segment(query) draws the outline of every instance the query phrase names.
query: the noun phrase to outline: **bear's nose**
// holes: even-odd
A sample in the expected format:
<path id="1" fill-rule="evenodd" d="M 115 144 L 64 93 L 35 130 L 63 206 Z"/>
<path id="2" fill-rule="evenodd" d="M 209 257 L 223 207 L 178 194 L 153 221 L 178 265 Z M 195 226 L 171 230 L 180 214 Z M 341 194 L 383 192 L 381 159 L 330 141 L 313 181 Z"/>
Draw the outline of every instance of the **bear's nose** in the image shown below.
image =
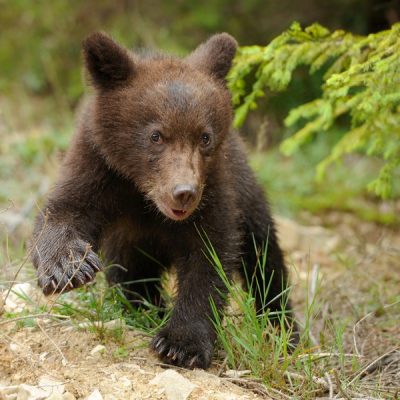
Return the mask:
<path id="1" fill-rule="evenodd" d="M 196 189 L 193 185 L 189 184 L 177 184 L 173 190 L 173 196 L 174 200 L 182 205 L 182 207 L 189 204 L 195 200 L 196 196 Z"/>

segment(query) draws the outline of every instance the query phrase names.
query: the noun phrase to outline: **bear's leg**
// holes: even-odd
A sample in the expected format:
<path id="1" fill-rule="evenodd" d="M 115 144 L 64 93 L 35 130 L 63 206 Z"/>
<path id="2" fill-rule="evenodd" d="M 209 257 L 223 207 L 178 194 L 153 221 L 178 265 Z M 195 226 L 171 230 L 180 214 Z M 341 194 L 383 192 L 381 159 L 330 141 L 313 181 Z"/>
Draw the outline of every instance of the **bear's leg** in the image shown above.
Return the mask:
<path id="1" fill-rule="evenodd" d="M 210 302 L 212 298 L 217 310 L 222 312 L 225 301 L 223 294 L 226 290 L 214 268 L 206 259 L 201 250 L 192 252 L 188 257 L 176 263 L 178 283 L 178 293 L 172 313 L 171 318 L 168 323 L 154 338 L 151 345 L 152 349 L 156 352 L 163 362 L 187 368 L 208 368 L 211 362 L 216 335 L 212 320 L 213 316 Z"/>
<path id="2" fill-rule="evenodd" d="M 160 277 L 163 270 L 163 265 L 159 259 L 160 254 L 155 254 L 149 249 L 145 249 L 144 245 L 137 244 L 129 241 L 118 240 L 120 241 L 112 241 L 104 245 L 105 256 L 109 263 L 113 263 L 106 271 L 107 278 L 110 284 L 121 284 L 124 293 L 128 300 L 135 306 L 141 306 L 148 302 L 160 307 L 163 306 L 160 291 L 161 282 Z"/>
<path id="3" fill-rule="evenodd" d="M 279 326 L 283 311 L 287 327 L 292 329 L 291 342 L 295 346 L 299 340 L 299 332 L 294 317 L 289 297 L 290 291 L 288 287 L 288 276 L 282 251 L 279 245 L 272 220 L 269 220 L 269 224 L 266 227 L 253 224 L 251 233 L 248 229 L 245 239 L 243 250 L 243 266 L 242 270 L 244 279 L 255 298 L 257 313 L 262 314 L 268 310 L 270 317 L 270 321 L 275 325 Z"/>

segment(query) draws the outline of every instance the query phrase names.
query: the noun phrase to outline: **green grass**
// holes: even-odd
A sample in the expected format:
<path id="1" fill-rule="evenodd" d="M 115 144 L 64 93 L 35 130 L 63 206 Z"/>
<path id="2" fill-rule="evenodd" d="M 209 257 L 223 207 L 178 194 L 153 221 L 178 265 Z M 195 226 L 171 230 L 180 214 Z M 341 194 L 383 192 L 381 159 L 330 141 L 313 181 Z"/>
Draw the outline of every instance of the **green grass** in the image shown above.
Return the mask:
<path id="1" fill-rule="evenodd" d="M 76 290 L 72 293 L 61 295 L 51 310 L 57 314 L 69 316 L 77 324 L 88 323 L 88 327 L 97 335 L 100 340 L 104 340 L 110 330 L 107 323 L 111 321 L 115 322 L 111 329 L 117 337 L 121 335 L 125 326 L 129 329 L 139 330 L 147 334 L 151 335 L 166 323 L 166 321 L 169 317 L 169 311 L 149 303 L 146 299 L 142 299 L 142 303 L 138 306 L 134 306 L 127 299 L 119 285 L 110 287 L 107 283 L 105 278 L 105 274 L 101 272 L 96 275 L 96 281 L 94 285 L 90 285 Z"/>
<path id="2" fill-rule="evenodd" d="M 320 294 L 320 280 L 316 271 L 311 272 L 313 276 L 307 282 L 313 281 L 313 290 L 307 285 L 304 292 L 305 302 L 301 315 L 304 316 L 300 341 L 295 349 L 290 342 L 291 329 L 287 323 L 285 306 L 290 288 L 282 292 L 282 313 L 271 315 L 268 311 L 260 315 L 256 313 L 253 289 L 256 284 L 256 291 L 261 294 L 263 308 L 268 309 L 268 294 L 269 282 L 256 282 L 250 277 L 245 277 L 250 291 L 244 291 L 242 283 L 228 278 L 215 250 L 205 235 L 201 235 L 207 248 L 207 257 L 216 270 L 227 290 L 227 298 L 233 306 L 231 311 L 222 316 L 212 299 L 210 299 L 214 318 L 214 324 L 218 337 L 218 346 L 225 355 L 224 363 L 227 368 L 239 371 L 248 371 L 247 377 L 251 383 L 253 380 L 262 382 L 266 393 L 275 398 L 288 398 L 311 399 L 329 394 L 329 391 L 345 396 L 356 397 L 365 390 L 361 378 L 365 365 L 356 353 L 346 354 L 347 345 L 345 340 L 352 328 L 351 318 L 323 319 L 321 311 L 326 304 Z M 324 327 L 320 333 L 319 344 L 312 336 L 311 328 L 321 317 Z M 265 277 L 267 245 L 265 246 L 258 260 L 257 266 L 261 271 L 261 275 Z M 278 318 L 279 324 L 271 324 L 270 317 Z M 378 396 L 382 390 L 377 383 L 375 394 Z"/>

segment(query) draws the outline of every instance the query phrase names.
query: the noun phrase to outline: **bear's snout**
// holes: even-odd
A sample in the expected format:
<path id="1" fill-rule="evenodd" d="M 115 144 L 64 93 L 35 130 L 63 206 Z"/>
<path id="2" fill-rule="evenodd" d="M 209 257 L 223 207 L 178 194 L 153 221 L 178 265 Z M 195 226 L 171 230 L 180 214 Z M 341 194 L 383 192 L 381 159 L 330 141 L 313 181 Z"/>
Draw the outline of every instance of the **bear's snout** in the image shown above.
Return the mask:
<path id="1" fill-rule="evenodd" d="M 172 194 L 173 198 L 177 205 L 180 205 L 182 209 L 186 209 L 191 207 L 192 203 L 196 200 L 198 191 L 196 187 L 194 185 L 190 184 L 179 184 L 174 187 Z"/>

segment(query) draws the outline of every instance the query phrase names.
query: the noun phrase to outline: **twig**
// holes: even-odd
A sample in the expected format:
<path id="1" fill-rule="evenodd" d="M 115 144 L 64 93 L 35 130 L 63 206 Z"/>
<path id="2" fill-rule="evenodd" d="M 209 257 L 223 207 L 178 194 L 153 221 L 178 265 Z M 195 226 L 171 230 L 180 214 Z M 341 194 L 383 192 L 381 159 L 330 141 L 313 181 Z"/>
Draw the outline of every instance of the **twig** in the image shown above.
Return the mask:
<path id="1" fill-rule="evenodd" d="M 329 389 L 329 386 L 325 380 L 321 378 L 315 376 L 311 376 L 311 380 L 315 383 L 319 385 L 324 387 L 325 389 Z M 290 378 L 293 378 L 302 380 L 303 382 L 307 380 L 307 377 L 297 373 L 286 371 L 283 373 Z"/>
<path id="2" fill-rule="evenodd" d="M 39 322 L 38 321 L 38 325 L 43 334 L 44 334 L 53 345 L 60 355 L 62 359 L 62 364 L 65 365 L 69 362 L 67 360 L 66 358 L 59 347 L 54 341 L 47 333 L 43 328 Z"/>
<path id="3" fill-rule="evenodd" d="M 264 385 L 258 382 L 253 381 L 253 380 L 238 378 L 233 378 L 223 377 L 222 379 L 226 380 L 238 385 L 239 386 L 248 388 L 250 390 L 259 392 L 260 390 L 262 394 L 272 397 L 269 392 L 270 391 L 286 399 L 291 399 L 292 397 L 287 395 L 284 393 L 276 389 L 271 387 L 267 387 Z"/>
<path id="4" fill-rule="evenodd" d="M 380 356 L 361 370 L 360 372 L 355 375 L 353 379 L 349 382 L 348 386 L 355 382 L 354 381 L 360 377 L 369 370 L 373 366 L 381 360 L 387 356 L 391 353 L 397 350 L 400 347 L 395 347 L 397 348 L 392 349 L 385 353 Z"/>
<path id="5" fill-rule="evenodd" d="M 4 325 L 21 320 L 33 318 L 58 318 L 69 319 L 70 317 L 68 316 L 56 314 L 46 313 L 42 313 L 40 314 L 29 315 L 3 320 L 5 321 L 0 321 L 0 326 Z"/>
<path id="6" fill-rule="evenodd" d="M 359 353 L 357 345 L 356 332 L 357 329 L 359 324 L 360 324 L 366 319 L 371 316 L 375 313 L 375 311 L 371 311 L 365 315 L 358 321 L 354 324 L 353 329 L 353 341 L 355 349 L 356 352 L 358 356 L 361 356 L 361 354 Z M 385 309 L 389 308 L 398 304 L 400 304 L 400 300 L 397 301 L 383 306 L 383 309 Z"/>
<path id="7" fill-rule="evenodd" d="M 314 264 L 312 269 L 310 286 L 309 293 L 309 298 L 311 301 L 312 304 L 315 298 L 317 285 L 318 282 L 319 266 L 318 264 Z"/>
<path id="8" fill-rule="evenodd" d="M 329 397 L 330 399 L 333 398 L 334 385 L 333 384 L 329 374 L 328 373 L 324 373 L 326 374 L 324 375 L 328 384 L 329 388 Z"/>
<path id="9" fill-rule="evenodd" d="M 226 367 L 228 360 L 228 356 L 226 355 L 217 373 L 217 376 L 220 377 L 221 377 L 222 374 Z"/>
<path id="10" fill-rule="evenodd" d="M 338 390 L 338 391 L 342 396 L 348 400 L 351 400 L 351 398 L 343 389 L 341 385 L 340 379 L 338 374 L 336 370 L 333 370 L 333 372 L 336 382 L 336 386 Z M 336 399 L 338 395 L 336 395 L 335 397 Z"/>
<path id="11" fill-rule="evenodd" d="M 2 314 L 4 310 L 3 308 L 10 293 L 14 284 L 15 284 L 17 278 L 20 272 L 30 257 L 33 250 L 40 239 L 42 235 L 43 230 L 39 235 L 35 242 L 34 246 L 31 246 L 26 256 L 17 270 L 15 274 L 11 284 L 3 300 L 2 304 L 0 304 L 0 315 Z M 47 220 L 45 219 L 44 225 L 46 224 Z"/>
<path id="12" fill-rule="evenodd" d="M 308 358 L 310 357 L 314 359 L 314 358 L 318 358 L 318 359 L 322 358 L 331 357 L 356 357 L 361 358 L 365 357 L 361 355 L 357 355 L 349 353 L 345 353 L 343 354 L 326 352 L 322 352 L 320 353 L 316 353 L 302 354 L 297 356 L 297 358 L 301 359 L 302 358 Z"/>

